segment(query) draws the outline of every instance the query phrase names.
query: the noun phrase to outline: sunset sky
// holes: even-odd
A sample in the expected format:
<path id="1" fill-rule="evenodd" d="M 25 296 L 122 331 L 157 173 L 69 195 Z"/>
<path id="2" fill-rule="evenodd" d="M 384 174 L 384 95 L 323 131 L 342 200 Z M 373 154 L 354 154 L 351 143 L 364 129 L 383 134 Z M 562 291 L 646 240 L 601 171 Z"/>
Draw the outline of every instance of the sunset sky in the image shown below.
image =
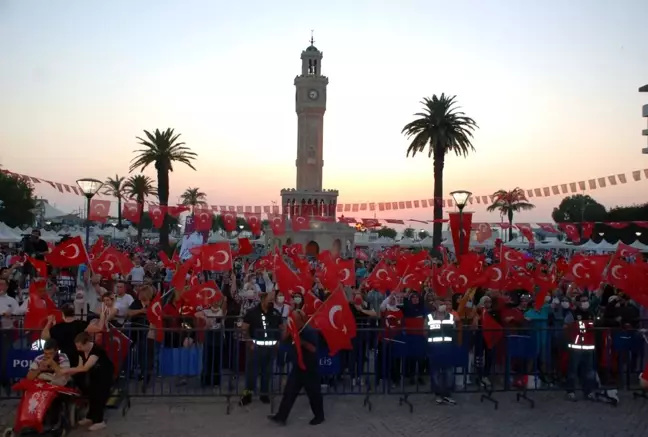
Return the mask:
<path id="1" fill-rule="evenodd" d="M 466 159 L 449 156 L 445 167 L 445 194 L 460 188 L 485 195 L 499 189 L 543 187 L 620 173 L 628 174 L 629 184 L 589 193 L 607 206 L 646 202 L 646 182 L 632 182 L 630 171 L 648 168 L 648 155 L 640 154 L 647 141 L 640 134 L 647 125 L 640 112 L 648 97 L 636 90 L 648 82 L 647 30 L 648 4 L 645 0 L 496 1 L 372 0 L 286 1 L 133 0 L 5 0 L 0 2 L 0 117 L 0 164 L 11 171 L 69 184 L 82 177 L 126 175 L 141 130 L 173 127 L 199 156 L 196 172 L 179 165 L 171 177 L 171 203 L 187 187 L 201 187 L 212 205 L 266 205 L 279 200 L 279 189 L 295 186 L 296 126 L 293 79 L 300 71 L 300 54 L 315 29 L 316 46 L 325 53 L 321 70 L 330 79 L 324 137 L 324 186 L 341 190 L 340 203 L 395 201 L 432 198 L 432 161 L 424 154 L 413 159 L 405 156 L 407 142 L 400 132 L 426 96 L 443 92 L 456 95 L 462 109 L 480 125 L 473 142 L 477 151 Z M 66 212 L 81 206 L 83 200 L 38 184 L 36 192 Z M 562 195 L 534 201 L 538 208 L 517 218 L 524 222 L 547 221 Z M 432 209 L 383 213 L 378 217 L 432 219 Z M 480 206 L 473 208 L 479 220 L 500 220 Z"/>

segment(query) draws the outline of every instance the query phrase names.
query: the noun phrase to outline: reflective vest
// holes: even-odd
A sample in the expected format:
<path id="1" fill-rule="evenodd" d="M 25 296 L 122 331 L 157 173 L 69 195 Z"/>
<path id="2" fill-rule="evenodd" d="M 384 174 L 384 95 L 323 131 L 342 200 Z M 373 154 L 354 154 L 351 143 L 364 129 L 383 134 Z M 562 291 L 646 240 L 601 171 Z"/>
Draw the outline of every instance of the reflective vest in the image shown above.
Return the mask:
<path id="1" fill-rule="evenodd" d="M 595 350 L 595 340 L 594 323 L 590 320 L 577 320 L 570 325 L 568 331 L 568 339 L 569 341 L 568 348 L 576 350 Z"/>
<path id="2" fill-rule="evenodd" d="M 427 322 L 429 332 L 428 343 L 445 343 L 453 341 L 454 327 L 454 316 L 449 313 L 445 319 L 438 320 L 431 314 L 428 315 Z"/>

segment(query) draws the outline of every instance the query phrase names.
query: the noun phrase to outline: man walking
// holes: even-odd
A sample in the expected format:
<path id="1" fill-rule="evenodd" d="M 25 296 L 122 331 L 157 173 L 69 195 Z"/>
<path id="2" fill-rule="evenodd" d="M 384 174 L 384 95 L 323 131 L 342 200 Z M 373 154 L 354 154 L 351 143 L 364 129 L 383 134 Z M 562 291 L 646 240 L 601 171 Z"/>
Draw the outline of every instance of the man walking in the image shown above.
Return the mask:
<path id="1" fill-rule="evenodd" d="M 293 367 L 288 377 L 283 396 L 277 414 L 267 417 L 273 422 L 284 425 L 301 389 L 304 388 L 309 401 L 314 418 L 310 421 L 310 425 L 318 425 L 324 422 L 323 400 L 321 392 L 319 372 L 319 361 L 316 347 L 317 341 L 317 332 L 309 327 L 304 327 L 306 320 L 305 314 L 300 310 L 295 310 L 292 318 L 295 324 L 294 332 L 299 332 L 299 340 L 304 367 L 303 370 L 297 363 L 299 354 L 297 350 L 292 350 L 293 360 Z M 283 341 L 293 341 L 288 330 L 283 333 Z"/>

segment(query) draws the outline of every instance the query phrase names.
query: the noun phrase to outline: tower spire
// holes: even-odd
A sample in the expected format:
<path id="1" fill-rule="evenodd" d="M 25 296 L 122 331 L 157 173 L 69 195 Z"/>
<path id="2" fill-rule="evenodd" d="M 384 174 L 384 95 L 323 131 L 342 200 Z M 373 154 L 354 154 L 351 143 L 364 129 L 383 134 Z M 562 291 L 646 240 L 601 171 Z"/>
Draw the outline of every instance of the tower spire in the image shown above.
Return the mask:
<path id="1" fill-rule="evenodd" d="M 311 34 L 310 43 L 311 46 L 314 46 L 314 30 L 311 30 Z"/>

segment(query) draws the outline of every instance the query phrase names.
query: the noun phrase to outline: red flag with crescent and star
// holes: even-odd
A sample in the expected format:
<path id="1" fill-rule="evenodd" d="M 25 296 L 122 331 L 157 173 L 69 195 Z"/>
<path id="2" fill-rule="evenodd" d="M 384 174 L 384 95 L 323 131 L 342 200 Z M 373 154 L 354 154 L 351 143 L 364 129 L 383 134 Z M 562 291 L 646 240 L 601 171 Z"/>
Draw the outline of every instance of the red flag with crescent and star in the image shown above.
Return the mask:
<path id="1" fill-rule="evenodd" d="M 297 364 L 300 369 L 305 370 L 307 369 L 303 360 L 303 353 L 300 338 L 295 319 L 295 313 L 291 312 L 288 318 L 287 323 L 287 329 L 293 340 L 296 351 L 297 359 Z"/>
<path id="2" fill-rule="evenodd" d="M 46 255 L 46 259 L 52 266 L 60 268 L 67 268 L 89 263 L 89 258 L 86 249 L 80 236 L 77 236 L 69 239 L 56 245 L 50 253 Z"/>
<path id="3" fill-rule="evenodd" d="M 228 241 L 221 242 L 201 246 L 200 250 L 200 257 L 202 268 L 203 270 L 212 271 L 224 272 L 232 270 L 233 266 L 232 259 L 231 247 Z"/>
<path id="4" fill-rule="evenodd" d="M 270 217 L 270 225 L 274 236 L 280 236 L 284 235 L 286 230 L 285 223 L 285 219 L 283 215 L 275 214 Z"/>
<path id="5" fill-rule="evenodd" d="M 232 211 L 228 211 L 223 213 L 222 211 L 221 216 L 224 228 L 226 232 L 233 232 L 237 230 L 237 213 Z"/>
<path id="6" fill-rule="evenodd" d="M 348 301 L 341 286 L 339 286 L 319 308 L 313 318 L 317 327 L 323 336 L 328 346 L 329 354 L 331 357 L 341 350 L 352 350 L 352 339 L 356 336 L 357 330 L 356 323 Z"/>
<path id="7" fill-rule="evenodd" d="M 152 300 L 147 308 L 147 319 L 151 325 L 155 328 L 155 334 L 157 342 L 162 342 L 164 338 L 164 332 L 162 304 L 161 298 L 161 294 L 159 292 Z"/>
<path id="8" fill-rule="evenodd" d="M 209 231 L 212 226 L 212 219 L 213 215 L 211 209 L 205 208 L 195 208 L 193 218 L 194 216 L 194 231 L 199 232 Z"/>
<path id="9" fill-rule="evenodd" d="M 261 235 L 261 214 L 257 213 L 245 213 L 244 216 L 246 220 L 252 234 L 255 235 Z"/>
<path id="10" fill-rule="evenodd" d="M 124 219 L 136 224 L 139 223 L 142 212 L 142 205 L 136 202 L 128 202 L 123 205 L 122 216 Z"/>
<path id="11" fill-rule="evenodd" d="M 473 212 L 465 212 L 461 213 L 457 212 L 449 212 L 449 222 L 453 243 L 455 250 L 455 254 L 459 255 L 468 253 L 471 233 L 472 216 Z M 461 234 L 463 234 L 463 238 L 462 240 Z"/>
<path id="12" fill-rule="evenodd" d="M 160 229 L 163 225 L 165 216 L 166 216 L 167 206 L 157 205 L 149 205 L 148 209 L 148 213 L 153 225 L 156 229 Z"/>
<path id="13" fill-rule="evenodd" d="M 91 199 L 90 204 L 90 209 L 88 217 L 88 220 L 103 223 L 105 223 L 110 211 L 110 200 L 105 200 Z"/>

